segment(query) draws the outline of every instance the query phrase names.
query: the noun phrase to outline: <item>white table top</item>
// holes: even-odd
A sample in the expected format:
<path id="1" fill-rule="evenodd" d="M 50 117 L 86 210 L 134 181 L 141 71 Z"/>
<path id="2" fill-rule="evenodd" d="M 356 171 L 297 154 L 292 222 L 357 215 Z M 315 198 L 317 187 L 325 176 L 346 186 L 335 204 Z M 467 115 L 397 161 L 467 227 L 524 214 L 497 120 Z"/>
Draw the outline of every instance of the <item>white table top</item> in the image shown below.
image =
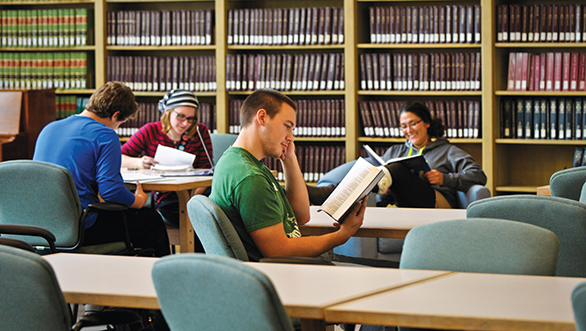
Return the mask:
<path id="1" fill-rule="evenodd" d="M 446 209 L 424 208 L 395 208 L 367 207 L 363 224 L 360 229 L 355 235 L 361 237 L 372 237 L 403 238 L 409 230 L 416 226 L 424 224 L 447 220 L 466 218 L 466 209 Z M 324 212 L 318 212 L 319 206 L 310 206 L 311 221 L 301 227 L 304 234 L 315 235 L 334 231 L 337 229 L 332 225 L 335 221 Z"/>
<path id="2" fill-rule="evenodd" d="M 303 318 L 324 319 L 324 307 L 334 304 L 397 287 L 425 279 L 445 274 L 441 271 L 404 270 L 376 268 L 324 266 L 292 264 L 246 263 L 267 275 L 273 283 L 284 305 L 291 316 Z M 155 258 L 62 253 L 45 256 L 45 259 L 52 265 L 67 302 L 126 307 L 158 309 L 158 304 L 151 276 L 152 265 L 159 259 Z"/>
<path id="3" fill-rule="evenodd" d="M 576 285 L 586 281 L 584 278 L 523 276 L 510 275 L 460 273 L 454 273 L 439 278 L 343 304 L 331 307 L 326 310 L 326 320 L 354 323 L 364 323 L 384 325 L 400 325 L 418 327 L 429 327 L 434 326 L 442 328 L 469 330 L 574 330 L 574 318 L 571 303 L 571 293 Z"/>

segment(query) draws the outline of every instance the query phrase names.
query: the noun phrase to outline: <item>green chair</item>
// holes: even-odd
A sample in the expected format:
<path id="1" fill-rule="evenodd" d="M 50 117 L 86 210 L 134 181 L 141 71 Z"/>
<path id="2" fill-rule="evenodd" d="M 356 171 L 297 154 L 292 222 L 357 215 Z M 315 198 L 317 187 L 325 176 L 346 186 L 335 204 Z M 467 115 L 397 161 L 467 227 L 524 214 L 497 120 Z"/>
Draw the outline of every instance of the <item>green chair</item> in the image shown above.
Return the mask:
<path id="1" fill-rule="evenodd" d="M 293 330 L 292 324 L 270 280 L 262 273 L 232 258 L 196 253 L 189 253 L 164 257 L 153 265 L 152 276 L 160 306 L 164 316 L 171 330 L 177 331 L 198 330 L 223 330 L 262 331 Z"/>
<path id="2" fill-rule="evenodd" d="M 127 233 L 125 241 L 89 246 L 83 246 L 83 238 L 87 213 L 91 210 L 110 210 L 123 212 L 127 207 L 111 203 L 103 203 L 91 204 L 86 210 L 82 212 L 78 194 L 71 175 L 67 169 L 61 166 L 45 162 L 26 160 L 0 162 L 0 235 L 21 239 L 32 245 L 40 252 L 72 252 L 104 254 L 109 253 L 117 253 L 122 254 L 134 251 Z"/>
<path id="3" fill-rule="evenodd" d="M 248 255 L 242 242 L 239 236 L 231 222 L 219 206 L 207 197 L 203 195 L 195 195 L 188 201 L 187 208 L 189 218 L 196 234 L 200 240 L 206 253 L 216 255 L 234 258 L 244 261 L 249 261 Z"/>
<path id="4" fill-rule="evenodd" d="M 37 330 L 50 331 L 57 331 L 78 330 L 85 327 L 108 324 L 129 324 L 138 323 L 142 320 L 137 314 L 126 312 L 110 311 L 82 317 L 79 322 L 73 325 L 73 317 L 64 297 L 52 268 L 43 258 L 34 253 L 10 246 L 0 245 L 0 283 L 4 284 L 0 288 L 0 318 L 1 324 L 0 329 L 7 331 Z"/>
<path id="5" fill-rule="evenodd" d="M 232 134 L 227 134 L 212 133 L 210 136 L 212 142 L 213 150 L 214 158 L 213 156 L 214 166 L 218 162 L 222 155 L 224 151 L 228 149 L 235 141 L 238 135 Z"/>
<path id="6" fill-rule="evenodd" d="M 559 243 L 557 238 L 553 232 L 533 225 L 504 220 L 494 219 L 476 218 L 445 221 L 418 226 L 409 231 L 406 237 L 400 264 L 401 269 L 447 270 L 461 272 L 498 273 L 505 274 L 544 275 L 553 275 L 555 271 Z M 399 331 L 414 330 L 422 330 L 403 327 L 399 327 Z"/>
<path id="7" fill-rule="evenodd" d="M 586 181 L 586 167 L 577 167 L 556 171 L 550 178 L 550 186 L 551 196 L 567 198 L 578 201 L 580 198 L 582 187 Z"/>
<path id="8" fill-rule="evenodd" d="M 438 222 L 418 226 L 409 231 L 405 239 L 402 258 L 400 264 L 400 269 L 450 270 L 448 271 L 533 275 L 554 275 L 557 258 L 559 242 L 555 234 L 551 231 L 533 225 L 499 219 L 479 218 L 462 219 Z"/>
<path id="9" fill-rule="evenodd" d="M 576 331 L 586 331 L 586 282 L 578 285 L 574 290 L 572 294 L 572 300 L 573 308 L 576 324 Z"/>
<path id="10" fill-rule="evenodd" d="M 556 276 L 586 277 L 586 220 L 586 205 L 571 199 L 556 197 L 528 195 L 513 195 L 511 196 L 501 196 L 480 200 L 473 203 L 467 208 L 467 217 L 480 217 L 506 219 L 535 225 L 550 230 L 556 234 L 560 242 L 560 246 L 556 272 Z"/>

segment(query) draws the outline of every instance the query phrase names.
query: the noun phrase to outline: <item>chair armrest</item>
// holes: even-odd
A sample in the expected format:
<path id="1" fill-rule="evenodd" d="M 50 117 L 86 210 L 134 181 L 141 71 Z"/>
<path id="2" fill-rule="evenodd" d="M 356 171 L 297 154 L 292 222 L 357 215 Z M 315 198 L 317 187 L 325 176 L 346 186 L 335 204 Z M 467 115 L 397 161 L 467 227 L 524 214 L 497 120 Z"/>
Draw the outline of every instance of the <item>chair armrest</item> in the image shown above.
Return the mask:
<path id="1" fill-rule="evenodd" d="M 124 211 L 128 209 L 129 208 L 125 206 L 120 204 L 115 203 L 102 202 L 98 203 L 92 203 L 88 205 L 88 209 L 94 210 L 113 211 Z"/>
<path id="2" fill-rule="evenodd" d="M 466 209 L 470 203 L 474 202 L 474 201 L 486 198 L 491 197 L 491 193 L 489 189 L 483 185 L 476 184 L 471 186 L 466 192 L 458 191 L 458 203 L 460 208 Z"/>
<path id="3" fill-rule="evenodd" d="M 6 238 L 0 237 L 0 245 L 4 245 L 13 247 L 32 252 L 32 253 L 36 253 L 36 252 L 33 246 L 26 242 L 22 240 L 11 238 Z"/>
<path id="4" fill-rule="evenodd" d="M 27 236 L 32 236 L 44 238 L 47 242 L 49 246 L 51 253 L 54 253 L 56 250 L 55 244 L 56 238 L 53 233 L 46 229 L 34 226 L 23 225 L 0 224 L 0 234 L 18 235 Z"/>
<path id="5" fill-rule="evenodd" d="M 93 203 L 89 204 L 87 208 L 83 212 L 81 220 L 81 224 L 84 225 L 88 212 L 93 211 L 108 211 L 121 212 L 123 215 L 123 224 L 125 235 L 125 240 L 124 240 L 126 247 L 127 251 L 132 252 L 134 249 L 130 240 L 129 232 L 126 217 L 124 211 L 128 210 L 128 207 L 120 204 L 115 203 L 103 202 L 98 203 Z"/>

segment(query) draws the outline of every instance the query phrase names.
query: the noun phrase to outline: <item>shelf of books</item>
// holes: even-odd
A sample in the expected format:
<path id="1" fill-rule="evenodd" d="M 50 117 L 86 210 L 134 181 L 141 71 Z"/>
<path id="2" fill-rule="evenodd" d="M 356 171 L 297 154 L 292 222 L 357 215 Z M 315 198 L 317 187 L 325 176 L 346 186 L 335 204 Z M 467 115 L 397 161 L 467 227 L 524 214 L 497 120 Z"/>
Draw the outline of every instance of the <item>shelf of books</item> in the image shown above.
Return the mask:
<path id="1" fill-rule="evenodd" d="M 418 101 L 427 105 L 433 116 L 441 118 L 447 129 L 446 136 L 449 140 L 473 155 L 478 162 L 482 164 L 482 121 L 483 115 L 482 60 L 481 51 L 482 41 L 481 26 L 482 8 L 479 1 L 459 1 L 455 3 L 439 2 L 387 1 L 359 1 L 356 9 L 358 58 L 356 69 L 358 74 L 357 109 L 360 125 L 358 143 L 367 144 L 382 155 L 391 144 L 401 144 L 405 142 L 398 124 L 399 110 L 404 103 Z M 362 149 L 360 155 L 367 156 Z"/>
<path id="2" fill-rule="evenodd" d="M 548 185 L 550 176 L 556 171 L 574 166 L 581 166 L 583 162 L 575 162 L 574 158 L 586 143 L 584 97 L 586 89 L 586 55 L 583 51 L 586 39 L 586 8 L 583 4 L 546 2 L 532 4 L 518 3 L 496 4 L 496 21 L 495 61 L 502 70 L 496 78 L 495 103 L 498 107 L 498 134 L 496 140 L 495 157 L 498 161 L 496 183 L 496 193 L 535 192 L 537 186 Z"/>
<path id="3" fill-rule="evenodd" d="M 346 71 L 345 9 L 343 1 L 300 1 L 285 4 L 273 1 L 252 1 L 246 2 L 228 1 L 226 10 L 227 18 L 226 89 L 229 101 L 228 109 L 229 133 L 237 133 L 240 125 L 238 111 L 244 99 L 252 91 L 259 88 L 272 88 L 282 91 L 298 103 L 296 138 L 296 149 L 302 171 L 307 182 L 316 182 L 327 172 L 347 159 L 346 142 L 346 110 L 354 108 L 347 104 Z M 277 178 L 283 178 L 280 163 L 267 161 L 267 165 L 278 171 Z"/>
<path id="4" fill-rule="evenodd" d="M 106 24 L 106 81 L 122 81 L 134 90 L 141 110 L 138 117 L 123 124 L 118 133 L 123 141 L 146 123 L 159 120 L 160 114 L 157 107 L 158 100 L 168 91 L 174 89 L 185 89 L 193 91 L 198 97 L 200 102 L 199 116 L 201 121 L 213 132 L 217 132 L 216 119 L 216 50 L 214 25 L 215 19 L 215 1 L 174 1 L 170 2 L 152 1 L 107 1 Z"/>
<path id="5" fill-rule="evenodd" d="M 0 89 L 56 89 L 56 118 L 64 117 L 76 112 L 75 105 L 78 99 L 88 94 L 95 86 L 96 43 L 94 39 L 94 26 L 96 10 L 94 1 L 1 1 L 0 19 Z"/>

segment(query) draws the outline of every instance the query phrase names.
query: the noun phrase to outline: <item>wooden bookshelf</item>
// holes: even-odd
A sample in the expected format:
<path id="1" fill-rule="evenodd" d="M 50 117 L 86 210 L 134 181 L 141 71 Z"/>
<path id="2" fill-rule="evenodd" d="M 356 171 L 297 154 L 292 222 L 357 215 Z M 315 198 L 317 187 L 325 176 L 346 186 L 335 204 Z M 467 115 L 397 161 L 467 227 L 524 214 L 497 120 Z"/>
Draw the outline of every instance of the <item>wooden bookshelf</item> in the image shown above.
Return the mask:
<path id="1" fill-rule="evenodd" d="M 363 132 L 358 102 L 372 100 L 414 101 L 419 100 L 479 100 L 481 107 L 481 137 L 474 139 L 451 139 L 451 141 L 474 156 L 489 177 L 487 185 L 493 194 L 534 193 L 537 187 L 548 184 L 551 173 L 572 166 L 573 147 L 586 145 L 586 140 L 503 139 L 500 135 L 500 102 L 502 98 L 563 97 L 582 97 L 584 92 L 506 91 L 508 60 L 509 52 L 542 52 L 562 50 L 575 53 L 584 49 L 586 42 L 572 43 L 558 43 L 498 42 L 497 37 L 498 5 L 510 3 L 502 0 L 429 1 L 385 0 L 303 0 L 285 3 L 276 1 L 182 0 L 167 1 L 159 0 L 87 0 L 83 1 L 30 1 L 22 2 L 0 1 L 0 8 L 39 8 L 71 6 L 93 8 L 94 45 L 62 49 L 58 51 L 83 51 L 92 55 L 88 65 L 95 74 L 92 78 L 93 87 L 106 83 L 107 56 L 124 55 L 143 55 L 214 56 L 216 63 L 216 90 L 212 92 L 195 92 L 202 101 L 216 104 L 216 132 L 223 133 L 229 132 L 229 110 L 230 100 L 243 100 L 251 91 L 229 91 L 226 87 L 227 78 L 226 57 L 230 54 L 288 54 L 335 53 L 344 55 L 344 89 L 321 91 L 286 91 L 294 99 L 330 99 L 343 100 L 345 105 L 345 136 L 341 138 L 299 137 L 298 142 L 303 145 L 331 144 L 345 147 L 345 160 L 357 159 L 364 143 L 386 145 L 405 142 L 403 138 L 366 137 Z M 360 89 L 360 55 L 367 53 L 477 53 L 481 55 L 481 89 L 469 91 L 426 91 L 392 90 L 384 91 L 366 90 Z M 344 8 L 344 43 L 328 45 L 228 45 L 228 14 L 230 10 L 252 8 L 305 8 L 326 6 Z M 371 43 L 369 36 L 369 6 L 441 6 L 445 5 L 478 5 L 481 11 L 480 42 L 468 43 L 413 43 L 391 44 Z M 119 10 L 180 10 L 185 9 L 212 9 L 214 22 L 213 41 L 211 45 L 186 46 L 129 46 L 107 45 L 107 12 Z M 138 100 L 155 100 L 163 95 L 162 91 L 156 92 L 136 91 Z M 78 90 L 57 90 L 58 95 L 89 95 L 93 89 Z M 28 52 L 32 49 L 0 49 L 3 52 Z M 554 1 L 536 0 L 530 4 L 554 4 Z M 512 1 L 523 5 L 527 1 Z"/>

